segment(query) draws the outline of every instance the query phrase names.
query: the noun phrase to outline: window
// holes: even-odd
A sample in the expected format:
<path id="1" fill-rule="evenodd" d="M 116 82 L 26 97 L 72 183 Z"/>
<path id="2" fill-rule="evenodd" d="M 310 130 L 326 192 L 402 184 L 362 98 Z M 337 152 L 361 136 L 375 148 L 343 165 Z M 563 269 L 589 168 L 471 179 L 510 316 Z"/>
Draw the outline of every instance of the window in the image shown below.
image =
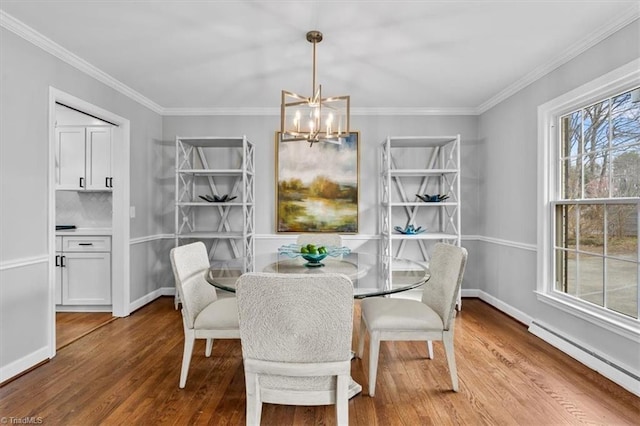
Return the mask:
<path id="1" fill-rule="evenodd" d="M 539 107 L 540 139 L 539 170 L 544 174 L 541 193 L 543 204 L 539 212 L 540 227 L 538 264 L 541 275 L 538 292 L 542 300 L 585 317 L 593 316 L 598 318 L 598 322 L 608 322 L 639 334 L 640 278 L 640 253 L 638 241 L 640 218 L 640 73 L 637 60 L 629 65 Z"/>
<path id="2" fill-rule="evenodd" d="M 555 245 L 555 290 L 636 319 L 638 315 L 638 198 L 640 194 L 640 87 L 606 99 L 559 117 L 559 198 L 554 203 L 556 232 Z"/>

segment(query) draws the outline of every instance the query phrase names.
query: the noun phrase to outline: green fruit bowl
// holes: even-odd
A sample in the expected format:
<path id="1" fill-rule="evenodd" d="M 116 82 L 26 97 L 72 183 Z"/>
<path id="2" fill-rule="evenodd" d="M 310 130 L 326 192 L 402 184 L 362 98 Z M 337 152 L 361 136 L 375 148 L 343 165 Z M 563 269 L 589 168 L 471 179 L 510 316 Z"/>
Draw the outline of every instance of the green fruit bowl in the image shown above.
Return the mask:
<path id="1" fill-rule="evenodd" d="M 322 266 L 324 265 L 320 262 L 327 257 L 327 253 L 320 254 L 320 253 L 316 254 L 312 254 L 308 253 L 310 254 L 301 254 L 302 258 L 308 261 L 308 264 L 305 266 Z"/>

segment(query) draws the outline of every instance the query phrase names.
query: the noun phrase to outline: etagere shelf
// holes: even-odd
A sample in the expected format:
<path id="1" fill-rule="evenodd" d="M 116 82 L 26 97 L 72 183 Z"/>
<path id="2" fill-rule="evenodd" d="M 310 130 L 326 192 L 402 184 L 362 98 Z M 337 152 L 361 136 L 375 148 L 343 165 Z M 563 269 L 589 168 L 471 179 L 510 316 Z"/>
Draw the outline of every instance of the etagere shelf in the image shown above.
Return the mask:
<path id="1" fill-rule="evenodd" d="M 381 146 L 381 253 L 387 256 L 413 258 L 428 265 L 433 244 L 438 241 L 461 245 L 460 191 L 460 135 L 450 136 L 388 136 Z M 385 271 L 389 278 L 389 285 L 393 285 L 393 279 L 401 277 L 402 271 L 394 270 L 393 265 L 384 265 Z M 417 196 L 438 195 L 448 197 L 442 201 L 426 202 Z M 404 234 L 397 231 L 396 227 L 406 230 L 410 226 L 421 228 L 418 234 Z"/>
<path id="2" fill-rule="evenodd" d="M 252 270 L 254 254 L 254 226 L 255 222 L 254 199 L 255 186 L 254 177 L 255 164 L 254 153 L 254 146 L 245 136 L 237 137 L 178 137 L 176 139 L 175 196 L 175 246 L 198 240 L 203 241 L 208 248 L 210 259 L 246 258 L 246 270 Z M 230 201 L 218 201 L 226 195 Z M 179 301 L 176 297 L 176 306 Z"/>

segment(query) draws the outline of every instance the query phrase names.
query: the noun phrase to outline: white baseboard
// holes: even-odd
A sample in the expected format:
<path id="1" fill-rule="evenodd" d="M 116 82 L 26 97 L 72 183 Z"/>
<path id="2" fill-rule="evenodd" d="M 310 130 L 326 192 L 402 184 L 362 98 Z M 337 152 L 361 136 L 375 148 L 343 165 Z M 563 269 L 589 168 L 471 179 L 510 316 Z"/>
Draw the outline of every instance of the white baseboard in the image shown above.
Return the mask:
<path id="1" fill-rule="evenodd" d="M 477 297 L 501 311 L 527 326 L 531 324 L 533 320 L 530 316 L 493 296 L 479 289 L 475 289 L 471 290 L 462 290 L 462 297 Z M 474 294 L 468 296 L 470 293 Z"/>
<path id="2" fill-rule="evenodd" d="M 586 345 L 560 333 L 547 325 L 536 320 L 529 326 L 529 331 L 546 342 L 619 385 L 635 395 L 640 397 L 640 378 L 627 367 L 618 365 L 621 363 L 611 361 L 605 355 L 590 348 Z"/>
<path id="3" fill-rule="evenodd" d="M 49 359 L 50 352 L 51 352 L 49 347 L 45 346 L 5 366 L 0 367 L 0 383 L 4 382 L 9 379 L 25 371 L 43 361 Z"/>
<path id="4" fill-rule="evenodd" d="M 56 312 L 113 312 L 112 305 L 56 305 Z"/>
<path id="5" fill-rule="evenodd" d="M 164 288 L 157 289 L 138 299 L 130 303 L 129 312 L 133 312 L 158 298 L 162 296 L 173 296 L 175 293 L 175 287 L 162 287 Z"/>

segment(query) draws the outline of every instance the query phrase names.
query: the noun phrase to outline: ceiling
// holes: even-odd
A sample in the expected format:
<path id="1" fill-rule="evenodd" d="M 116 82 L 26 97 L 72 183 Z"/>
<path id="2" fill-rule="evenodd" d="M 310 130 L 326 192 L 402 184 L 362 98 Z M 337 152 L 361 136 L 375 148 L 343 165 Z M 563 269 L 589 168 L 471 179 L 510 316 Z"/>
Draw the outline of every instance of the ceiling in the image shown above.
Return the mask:
<path id="1" fill-rule="evenodd" d="M 311 91 L 312 45 L 304 39 L 308 29 L 322 30 L 325 39 L 318 45 L 318 78 L 325 96 L 350 94 L 353 110 L 444 111 L 466 113 L 482 111 L 639 17 L 640 1 L 492 0 L 444 1 L 329 1 L 261 1 L 75 0 L 21 1 L 1 0 L 2 26 L 28 26 L 56 51 L 98 74 L 113 86 L 162 113 L 278 111 L 282 88 L 309 96 Z"/>

